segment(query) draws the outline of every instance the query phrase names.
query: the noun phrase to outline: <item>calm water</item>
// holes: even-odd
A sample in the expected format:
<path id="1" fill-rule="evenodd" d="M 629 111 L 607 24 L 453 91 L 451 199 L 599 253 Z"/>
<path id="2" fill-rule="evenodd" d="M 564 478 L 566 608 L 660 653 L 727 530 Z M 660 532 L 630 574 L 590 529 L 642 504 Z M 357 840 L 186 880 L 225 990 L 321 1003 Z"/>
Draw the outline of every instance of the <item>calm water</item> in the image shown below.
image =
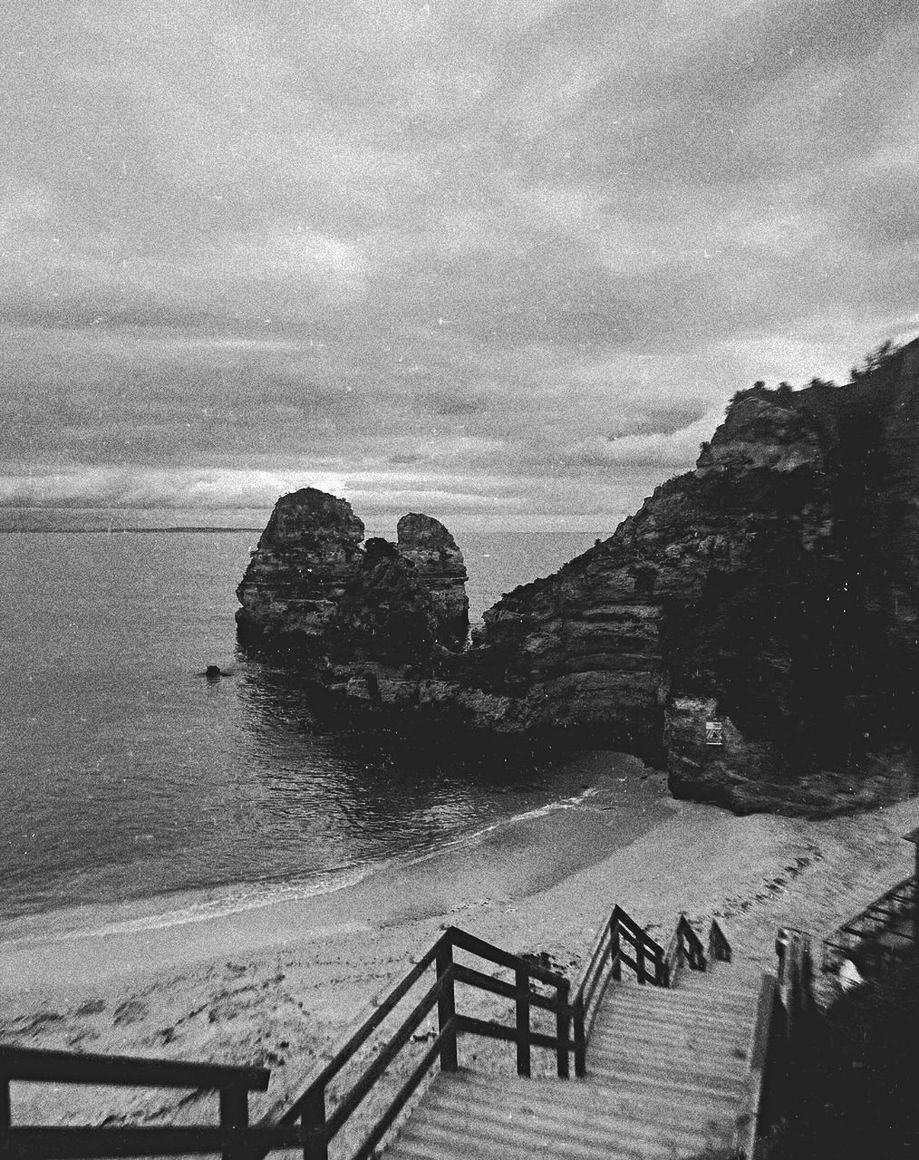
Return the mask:
<path id="1" fill-rule="evenodd" d="M 495 819 L 544 804 L 557 794 L 550 769 L 495 769 L 493 762 L 471 761 L 460 767 L 433 753 L 386 750 L 366 739 L 310 734 L 296 690 L 278 673 L 235 654 L 234 591 L 257 533 L 108 533 L 0 533 L 0 666 L 2 770 L 0 774 L 0 918 L 90 903 L 114 902 L 191 889 L 326 878 L 348 868 L 419 852 Z M 545 574 L 593 543 L 593 535 L 515 533 L 459 536 L 467 561 L 473 618 L 515 584 Z M 199 675 L 212 662 L 234 673 L 212 684 Z"/>

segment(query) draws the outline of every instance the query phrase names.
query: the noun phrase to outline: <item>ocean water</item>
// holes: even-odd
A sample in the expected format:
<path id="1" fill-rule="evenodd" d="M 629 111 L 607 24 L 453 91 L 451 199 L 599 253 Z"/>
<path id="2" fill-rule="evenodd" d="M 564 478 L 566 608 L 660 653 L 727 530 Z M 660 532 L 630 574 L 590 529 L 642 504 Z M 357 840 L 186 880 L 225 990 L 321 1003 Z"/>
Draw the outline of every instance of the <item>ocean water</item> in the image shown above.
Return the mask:
<path id="1" fill-rule="evenodd" d="M 544 807 L 566 791 L 552 766 L 451 755 L 371 738 L 311 732 L 298 690 L 284 673 L 239 654 L 235 640 L 235 590 L 258 534 L 253 531 L 114 532 L 0 533 L 0 921 L 90 905 L 159 898 L 163 909 L 177 892 L 201 891 L 242 900 L 268 890 L 309 892 L 329 888 L 390 859 L 415 856 L 507 816 Z M 540 533 L 476 534 L 458 537 L 467 560 L 472 618 L 514 585 L 546 574 L 593 543 L 592 534 Z M 208 663 L 232 673 L 213 683 L 201 676 Z"/>

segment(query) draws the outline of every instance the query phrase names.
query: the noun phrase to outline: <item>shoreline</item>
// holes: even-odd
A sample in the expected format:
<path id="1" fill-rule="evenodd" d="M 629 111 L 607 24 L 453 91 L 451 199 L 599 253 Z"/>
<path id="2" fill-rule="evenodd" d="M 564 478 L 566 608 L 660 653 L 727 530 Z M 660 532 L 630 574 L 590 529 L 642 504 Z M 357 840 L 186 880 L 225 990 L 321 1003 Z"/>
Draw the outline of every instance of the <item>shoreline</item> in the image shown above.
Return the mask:
<path id="1" fill-rule="evenodd" d="M 246 884 L 178 892 L 125 902 L 94 904 L 7 920 L 0 927 L 0 991 L 34 991 L 41 987 L 81 987 L 85 980 L 130 975 L 191 963 L 243 948 L 287 945 L 313 931 L 348 927 L 360 913 L 362 930 L 370 923 L 390 927 L 446 913 L 476 894 L 480 902 L 530 895 L 600 860 L 635 835 L 643 818 L 645 828 L 662 820 L 670 808 L 665 776 L 645 769 L 636 758 L 596 750 L 565 766 L 565 790 L 589 778 L 576 792 L 468 832 L 451 835 L 439 848 L 398 858 L 319 873 L 316 879 Z"/>
<path id="2" fill-rule="evenodd" d="M 636 757 L 612 751 L 582 750 L 561 761 L 553 772 L 553 795 L 545 801 L 511 814 L 477 822 L 448 832 L 436 847 L 306 871 L 302 876 L 283 876 L 177 888 L 136 898 L 91 901 L 0 917 L 0 957 L 8 947 L 123 934 L 218 919 L 287 902 L 298 902 L 348 889 L 377 874 L 421 864 L 487 840 L 495 832 L 506 832 L 562 810 L 576 809 L 598 794 L 601 809 L 615 808 L 608 804 L 612 791 L 628 779 L 661 778 L 661 773 L 646 768 Z M 617 804 L 629 808 L 626 800 Z"/>
<path id="3" fill-rule="evenodd" d="M 265 1065 L 273 1069 L 268 1104 L 294 1093 L 355 1024 L 449 924 L 517 953 L 544 952 L 570 977 L 576 976 L 599 925 L 616 902 L 665 943 L 681 910 L 699 922 L 717 917 L 734 949 L 738 971 L 771 970 L 776 927 L 797 925 L 819 938 L 912 870 L 913 848 L 901 838 L 919 822 L 919 799 L 822 821 L 761 814 L 739 817 L 717 807 L 677 801 L 668 796 L 664 778 L 635 764 L 623 781 L 615 755 L 597 753 L 593 759 L 614 772 L 603 791 L 582 797 L 575 805 L 494 825 L 475 839 L 406 864 L 391 864 L 337 891 L 177 925 L 17 944 L 0 943 L 0 1035 L 5 1042 L 26 1046 Z M 81 1092 L 25 1085 L 15 1112 L 17 1121 L 95 1122 L 112 1115 L 120 1122 L 159 1123 L 187 1112 L 174 1094 L 95 1092 L 96 1104 L 80 1104 Z M 192 1100 L 187 1114 L 207 1119 Z"/>

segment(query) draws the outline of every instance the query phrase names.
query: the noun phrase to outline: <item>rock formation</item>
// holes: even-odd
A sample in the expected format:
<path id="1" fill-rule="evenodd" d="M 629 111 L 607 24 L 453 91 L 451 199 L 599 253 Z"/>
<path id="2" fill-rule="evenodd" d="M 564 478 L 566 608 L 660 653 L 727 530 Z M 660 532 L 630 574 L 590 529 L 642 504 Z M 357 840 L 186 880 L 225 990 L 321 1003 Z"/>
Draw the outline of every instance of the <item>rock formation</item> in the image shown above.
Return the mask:
<path id="1" fill-rule="evenodd" d="M 399 519 L 397 527 L 397 545 L 399 554 L 412 563 L 430 593 L 436 609 L 439 624 L 438 639 L 449 648 L 462 648 L 468 632 L 468 599 L 465 588 L 467 573 L 463 557 L 452 536 L 441 522 L 422 514 L 410 513 Z"/>
<path id="2" fill-rule="evenodd" d="M 487 611 L 469 649 L 455 649 L 465 614 L 462 557 L 444 528 L 414 515 L 400 523 L 399 546 L 359 564 L 363 579 L 339 598 L 340 615 L 353 627 L 372 617 L 382 589 L 390 617 L 394 601 L 409 598 L 411 629 L 383 631 L 388 640 L 404 635 L 411 656 L 366 647 L 380 630 L 352 632 L 325 678 L 327 691 L 344 703 L 501 734 L 541 733 L 624 748 L 668 769 L 674 794 L 750 809 L 829 810 L 902 792 L 910 778 L 919 704 L 919 344 L 915 341 L 858 382 L 840 388 L 820 383 L 800 391 L 756 387 L 738 394 L 693 470 L 664 484 L 606 540 L 551 575 L 518 588 Z M 265 571 L 257 556 L 250 568 L 255 583 Z M 279 602 L 262 596 L 270 620 Z"/>
<path id="3" fill-rule="evenodd" d="M 339 603 L 349 583 L 359 574 L 363 556 L 364 527 L 347 502 L 312 488 L 306 488 L 279 498 L 236 593 L 241 605 L 236 617 L 240 638 L 245 641 L 271 641 L 274 645 L 317 654 L 324 650 L 327 639 L 334 634 Z"/>
<path id="4" fill-rule="evenodd" d="M 324 680 L 365 662 L 401 667 L 429 663 L 438 647 L 461 650 L 468 634 L 468 601 L 465 591 L 466 570 L 461 553 L 444 525 L 427 515 L 411 514 L 399 521 L 397 545 L 373 537 L 362 546 L 364 526 L 346 501 L 309 487 L 280 497 L 236 593 L 242 607 L 236 612 L 240 640 L 284 651 L 311 675 Z"/>

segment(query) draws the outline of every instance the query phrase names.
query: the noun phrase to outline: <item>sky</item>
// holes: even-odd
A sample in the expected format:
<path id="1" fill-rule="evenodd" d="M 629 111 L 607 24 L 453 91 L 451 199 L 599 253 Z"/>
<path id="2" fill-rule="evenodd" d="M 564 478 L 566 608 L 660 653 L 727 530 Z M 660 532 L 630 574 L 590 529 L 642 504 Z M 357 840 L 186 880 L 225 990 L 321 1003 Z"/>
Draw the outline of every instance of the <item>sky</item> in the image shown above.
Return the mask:
<path id="1" fill-rule="evenodd" d="M 907 0 L 92 0 L 4 0 L 0 27 L 0 507 L 198 507 L 218 524 L 225 509 L 269 505 L 283 492 L 309 484 L 347 497 L 366 522 L 381 513 L 423 510 L 456 527 L 612 526 L 661 480 L 691 465 L 734 392 L 758 379 L 802 383 L 816 373 L 843 381 L 854 360 L 882 340 L 919 334 L 919 9 Z"/>

